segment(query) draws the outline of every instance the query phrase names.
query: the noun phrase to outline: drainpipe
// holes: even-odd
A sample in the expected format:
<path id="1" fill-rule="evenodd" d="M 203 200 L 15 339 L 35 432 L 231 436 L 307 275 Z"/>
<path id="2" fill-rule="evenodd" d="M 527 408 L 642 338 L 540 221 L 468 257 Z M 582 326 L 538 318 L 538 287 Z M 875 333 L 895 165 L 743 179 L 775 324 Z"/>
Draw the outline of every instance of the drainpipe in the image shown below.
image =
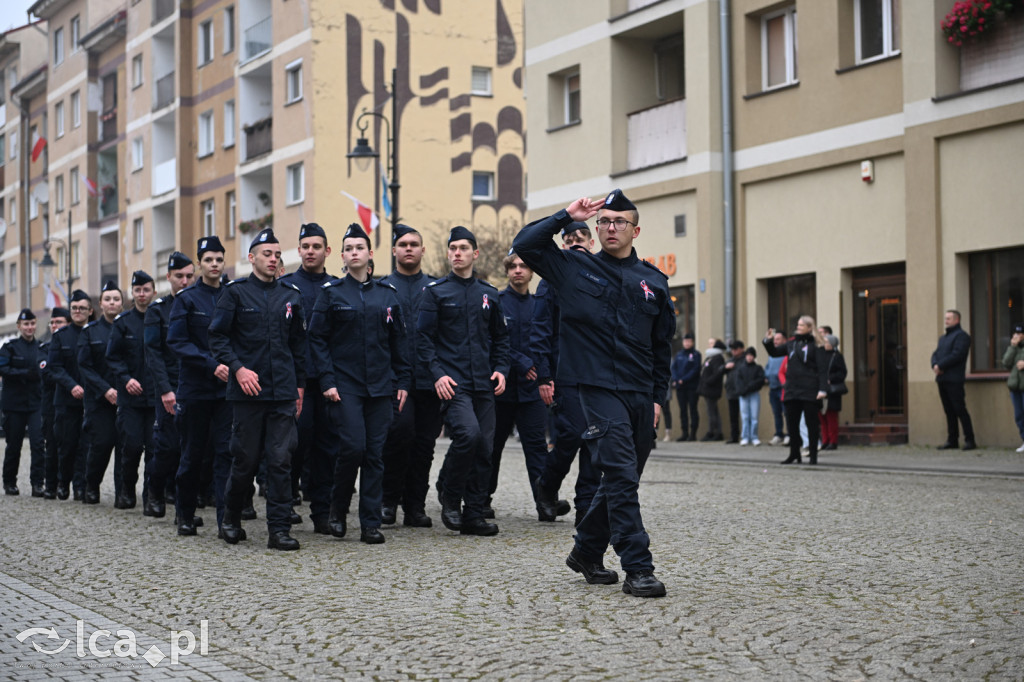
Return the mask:
<path id="1" fill-rule="evenodd" d="M 720 40 L 722 155 L 723 206 L 724 268 L 724 330 L 725 338 L 735 338 L 735 274 L 734 270 L 735 250 L 735 232 L 733 210 L 733 149 L 731 91 L 731 71 L 730 22 L 729 0 L 720 0 Z"/>

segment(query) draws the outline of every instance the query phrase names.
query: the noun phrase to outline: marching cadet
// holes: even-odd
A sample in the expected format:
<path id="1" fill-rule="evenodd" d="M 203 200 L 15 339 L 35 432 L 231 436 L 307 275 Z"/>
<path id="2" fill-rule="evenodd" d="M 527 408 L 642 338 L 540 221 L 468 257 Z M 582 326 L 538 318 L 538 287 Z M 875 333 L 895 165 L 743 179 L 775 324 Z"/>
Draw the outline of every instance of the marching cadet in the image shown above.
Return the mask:
<path id="1" fill-rule="evenodd" d="M 447 255 L 452 271 L 426 288 L 418 315 L 417 328 L 418 360 L 429 368 L 438 397 L 444 402 L 445 420 L 451 435 L 451 445 L 446 455 L 438 483 L 442 506 L 442 521 L 447 528 L 468 535 L 492 536 L 499 532 L 498 526 L 487 522 L 484 517 L 490 478 L 490 460 L 495 424 L 494 399 L 504 391 L 509 364 L 509 342 L 496 287 L 475 277 L 473 265 L 479 256 L 475 235 L 464 226 L 456 226 L 449 233 Z"/>
<path id="2" fill-rule="evenodd" d="M 637 597 L 659 597 L 667 594 L 664 585 L 655 577 L 648 536 L 640 514 L 638 484 L 654 440 L 654 430 L 666 399 L 675 316 L 664 273 L 638 258 L 632 242 L 640 233 L 638 209 L 617 189 L 600 202 L 581 197 L 557 213 L 524 228 L 514 240 L 514 250 L 556 290 L 562 313 L 561 333 L 567 347 L 588 348 L 590 352 L 561 355 L 561 372 L 577 378 L 581 404 L 588 426 L 583 438 L 589 441 L 594 462 L 601 473 L 601 484 L 587 513 L 576 528 L 575 545 L 565 562 L 571 569 L 584 575 L 588 583 L 614 584 L 619 575 L 603 567 L 603 555 L 611 542 L 627 574 L 622 591 Z M 573 221 L 585 221 L 596 214 L 601 251 L 596 255 L 580 251 L 558 249 L 551 237 Z"/>
<path id="3" fill-rule="evenodd" d="M 47 462 L 44 499 L 68 499 L 70 486 L 73 479 L 77 490 L 85 491 L 86 485 L 86 473 L 87 439 L 82 437 L 83 423 L 83 399 L 86 394 L 78 360 L 78 347 L 83 330 L 93 313 L 91 298 L 83 290 L 73 290 L 70 301 L 70 324 L 54 333 L 47 356 L 47 367 L 56 385 L 54 395 L 55 417 L 55 433 L 57 444 L 57 463 Z"/>
<path id="4" fill-rule="evenodd" d="M 208 331 L 216 310 L 217 303 L 224 290 L 221 280 L 224 266 L 224 248 L 217 235 L 198 239 L 197 248 L 199 278 L 193 286 L 183 290 L 174 298 L 168 323 L 167 344 L 179 361 L 179 378 L 175 395 L 178 430 L 181 442 L 181 456 L 175 479 L 176 533 L 181 536 L 195 536 L 202 521 L 195 513 L 199 496 L 207 493 L 202 483 L 204 471 L 212 467 L 219 536 L 224 514 L 224 492 L 231 465 L 229 445 L 231 429 L 231 410 L 225 398 L 230 369 L 214 358 L 209 345 Z M 243 530 L 240 539 L 245 539 Z"/>
<path id="5" fill-rule="evenodd" d="M 331 501 L 329 527 L 334 537 L 345 537 L 346 516 L 358 472 L 359 480 L 359 516 L 362 542 L 372 544 L 385 543 L 385 536 L 380 532 L 383 476 L 382 451 L 392 416 L 392 397 L 397 400 L 399 412 L 404 406 L 409 386 L 410 364 L 404 353 L 404 326 L 401 309 L 395 290 L 391 285 L 373 280 L 368 273 L 369 260 L 372 256 L 369 237 L 357 223 L 348 227 L 342 242 L 342 254 L 347 275 L 324 285 L 316 303 L 309 332 L 309 343 L 323 396 L 328 402 L 328 425 L 332 442 L 336 443 L 334 479 Z M 319 479 L 326 472 L 312 471 L 313 480 Z"/>
<path id="6" fill-rule="evenodd" d="M 179 464 L 181 448 L 175 421 L 176 411 L 176 393 L 179 377 L 179 365 L 177 357 L 167 344 L 167 333 L 173 301 L 179 292 L 191 284 L 195 271 L 194 263 L 185 254 L 176 251 L 169 255 L 166 278 L 170 285 L 170 295 L 154 300 L 146 311 L 144 319 L 145 364 L 160 402 L 156 405 L 153 432 L 154 453 L 150 456 L 148 500 L 143 511 L 144 515 L 162 518 L 166 512 L 165 495 Z"/>
<path id="7" fill-rule="evenodd" d="M 70 323 L 70 313 L 65 307 L 54 307 L 51 311 L 51 316 L 49 324 L 50 338 L 40 345 L 41 356 L 43 361 L 42 378 L 42 397 L 41 401 L 42 429 L 45 443 L 44 460 L 44 485 L 38 488 L 33 486 L 32 497 L 45 497 L 45 480 L 56 480 L 57 453 L 57 441 L 54 430 L 54 418 L 55 414 L 54 399 L 56 387 L 55 381 L 48 366 L 46 365 L 50 344 L 55 333 Z M 52 466 L 52 472 L 47 468 Z"/>
<path id="8" fill-rule="evenodd" d="M 19 495 L 17 481 L 22 445 L 27 430 L 30 444 L 30 482 L 33 492 L 43 489 L 45 452 L 41 424 L 41 371 L 46 368 L 39 342 L 35 339 L 36 315 L 28 307 L 19 312 L 16 325 L 20 335 L 0 347 L 0 374 L 3 378 L 2 406 L 6 448 L 3 466 L 3 486 L 6 495 Z"/>
<path id="9" fill-rule="evenodd" d="M 248 260 L 253 266 L 250 276 L 230 282 L 219 300 L 209 331 L 211 347 L 217 360 L 230 369 L 227 397 L 233 412 L 231 443 L 232 466 L 225 493 L 226 503 L 222 528 L 223 540 L 234 545 L 241 540 L 241 512 L 261 458 L 266 457 L 268 549 L 297 550 L 300 543 L 289 535 L 291 520 L 291 455 L 297 439 L 295 418 L 301 411 L 305 380 L 306 327 L 300 291 L 295 286 L 275 279 L 281 256 L 279 242 L 271 228 L 260 231 L 250 245 Z"/>
<path id="10" fill-rule="evenodd" d="M 84 502 L 88 504 L 98 504 L 100 499 L 99 489 L 109 463 L 111 450 L 114 451 L 115 508 L 128 509 L 129 501 L 123 493 L 122 480 L 122 452 L 116 427 L 117 415 L 118 391 L 114 386 L 116 381 L 107 363 L 106 352 L 113 321 L 122 311 L 123 296 L 114 281 L 108 281 L 102 288 L 100 301 L 101 317 L 84 328 L 78 346 L 78 360 L 85 387 L 85 405 L 84 440 L 88 442 L 87 485 Z"/>
<path id="11" fill-rule="evenodd" d="M 396 509 L 400 502 L 404 512 L 403 525 L 411 527 L 432 527 L 432 520 L 425 512 L 425 501 L 429 486 L 429 477 L 436 439 L 442 428 L 441 403 L 434 389 L 433 380 L 426 366 L 418 362 L 416 351 L 416 316 L 425 287 L 434 279 L 421 270 L 424 247 L 422 235 L 411 227 L 399 223 L 394 230 L 392 253 L 395 258 L 396 270 L 380 279 L 395 288 L 406 324 L 403 354 L 413 366 L 410 390 L 404 407 L 400 412 L 398 401 L 393 401 L 392 422 L 383 451 L 384 470 L 382 522 L 386 526 L 396 522 Z"/>
<path id="12" fill-rule="evenodd" d="M 121 477 L 125 508 L 134 508 L 136 504 L 136 487 L 139 476 L 139 465 L 144 451 L 147 470 L 153 453 L 153 431 L 155 400 L 152 382 L 146 369 L 144 336 L 146 312 L 155 295 L 154 279 L 147 273 L 139 270 L 132 273 L 131 288 L 134 307 L 118 315 L 113 322 L 106 351 L 107 362 L 117 390 L 117 428 L 120 438 L 122 457 Z M 148 475 L 143 486 L 143 503 L 148 502 Z"/>

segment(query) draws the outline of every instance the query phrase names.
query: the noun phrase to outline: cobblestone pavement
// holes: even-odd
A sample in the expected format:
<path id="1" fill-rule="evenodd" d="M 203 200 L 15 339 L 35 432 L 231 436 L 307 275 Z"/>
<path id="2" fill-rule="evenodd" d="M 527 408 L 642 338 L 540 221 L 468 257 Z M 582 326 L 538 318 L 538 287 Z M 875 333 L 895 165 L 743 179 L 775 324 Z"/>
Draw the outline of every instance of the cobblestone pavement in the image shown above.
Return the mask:
<path id="1" fill-rule="evenodd" d="M 266 550 L 264 521 L 245 522 L 250 540 L 232 548 L 216 538 L 211 509 L 198 537 L 178 538 L 169 517 L 157 520 L 113 508 L 109 476 L 100 507 L 30 498 L 25 470 L 21 497 L 0 497 L 0 679 L 479 679 L 922 679 L 1024 679 L 1024 458 L 1001 451 L 945 455 L 921 448 L 847 448 L 823 455 L 820 467 L 779 466 L 782 448 L 661 443 L 645 473 L 640 494 L 659 576 L 670 591 L 665 599 L 643 600 L 621 594 L 620 586 L 590 586 L 563 565 L 572 542 L 570 520 L 541 525 L 532 514 L 526 475 L 515 445 L 505 454 L 496 507 L 501 533 L 493 538 L 462 537 L 441 528 L 436 498 L 427 501 L 433 529 L 386 528 L 387 544 L 377 546 L 313 535 L 309 519 L 295 531 L 302 551 L 283 553 Z M 140 655 L 154 649 L 169 657 L 174 630 L 197 638 L 195 652 L 153 665 Z M 102 659 L 89 651 L 89 636 L 100 628 L 96 648 L 116 652 Z M 134 635 L 139 658 L 120 658 Z M 52 627 L 56 634 L 36 633 L 17 640 L 27 629 Z M 202 621 L 207 622 L 207 652 L 200 654 Z M 186 650 L 187 635 L 173 641 Z M 605 564 L 619 568 L 611 552 Z"/>

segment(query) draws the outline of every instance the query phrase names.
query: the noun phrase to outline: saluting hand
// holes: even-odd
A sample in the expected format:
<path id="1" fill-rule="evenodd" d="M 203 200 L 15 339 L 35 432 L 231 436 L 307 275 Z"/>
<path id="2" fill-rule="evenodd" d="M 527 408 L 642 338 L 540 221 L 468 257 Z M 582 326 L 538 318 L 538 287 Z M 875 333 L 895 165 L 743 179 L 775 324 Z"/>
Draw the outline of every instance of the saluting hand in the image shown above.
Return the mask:
<path id="1" fill-rule="evenodd" d="M 454 396 L 455 392 L 454 390 L 457 384 L 450 376 L 443 376 L 435 382 L 435 390 L 438 396 L 442 400 L 451 400 Z"/>
<path id="2" fill-rule="evenodd" d="M 491 375 L 490 379 L 497 382 L 494 391 L 494 395 L 498 396 L 504 393 L 506 384 L 505 380 L 505 376 L 501 373 L 496 371 Z"/>
<path id="3" fill-rule="evenodd" d="M 240 386 L 245 394 L 253 397 L 258 396 L 261 390 L 257 373 L 242 366 L 236 373 L 236 378 Z"/>
<path id="4" fill-rule="evenodd" d="M 602 200 L 592 200 L 586 197 L 582 197 L 572 202 L 565 210 L 574 221 L 584 222 L 596 214 L 603 204 Z"/>
<path id="5" fill-rule="evenodd" d="M 401 413 L 407 398 L 408 392 L 401 389 L 397 391 L 396 396 L 399 404 L 398 407 L 398 411 Z"/>

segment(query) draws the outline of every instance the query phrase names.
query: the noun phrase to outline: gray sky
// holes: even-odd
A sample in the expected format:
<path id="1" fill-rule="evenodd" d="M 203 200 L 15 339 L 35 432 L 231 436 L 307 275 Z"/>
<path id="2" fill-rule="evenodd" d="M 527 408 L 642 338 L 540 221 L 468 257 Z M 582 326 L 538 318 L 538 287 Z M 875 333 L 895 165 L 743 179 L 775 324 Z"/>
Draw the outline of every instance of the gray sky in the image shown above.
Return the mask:
<path id="1" fill-rule="evenodd" d="M 26 12 L 29 7 L 34 4 L 35 0 L 0 0 L 0 32 L 4 32 L 13 28 L 27 24 L 27 17 Z"/>

